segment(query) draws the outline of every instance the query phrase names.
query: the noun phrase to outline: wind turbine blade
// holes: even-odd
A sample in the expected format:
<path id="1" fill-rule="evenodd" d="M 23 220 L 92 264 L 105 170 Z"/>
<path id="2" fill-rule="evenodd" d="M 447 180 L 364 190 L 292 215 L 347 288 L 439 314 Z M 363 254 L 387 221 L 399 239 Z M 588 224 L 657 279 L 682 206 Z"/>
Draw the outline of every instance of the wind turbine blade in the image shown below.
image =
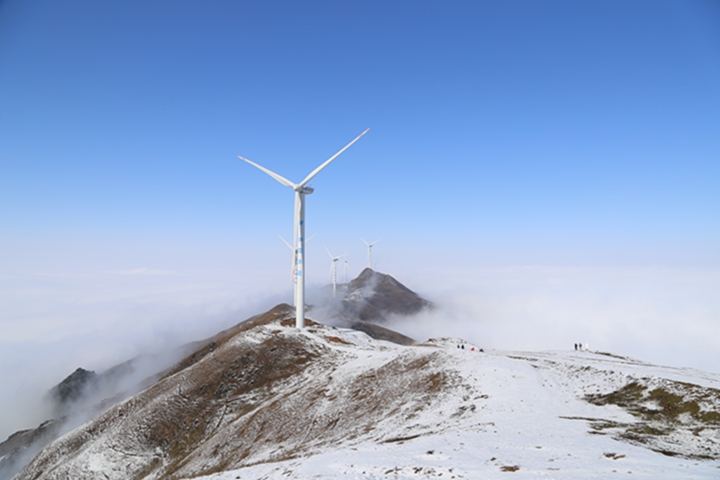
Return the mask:
<path id="1" fill-rule="evenodd" d="M 377 241 L 378 243 L 380 239 L 378 239 L 376 240 L 370 244 L 369 245 L 371 246 L 377 243 Z"/>
<path id="2" fill-rule="evenodd" d="M 295 184 L 284 177 L 258 164 L 253 162 L 248 159 L 238 155 L 238 158 L 254 166 L 269 175 L 273 178 L 279 182 L 284 185 L 292 188 L 296 188 Z"/>
<path id="3" fill-rule="evenodd" d="M 299 184 L 295 188 L 300 188 L 304 187 L 307 183 L 331 162 L 351 146 L 364 135 L 370 130 L 368 128 L 334 155 L 327 160 L 312 172 Z"/>
<path id="4" fill-rule="evenodd" d="M 309 237 L 305 240 L 305 243 L 309 242 L 312 238 L 316 236 L 316 233 L 315 233 Z"/>
<path id="5" fill-rule="evenodd" d="M 369 246 L 370 244 L 361 237 L 360 237 L 363 242 L 367 245 Z"/>
<path id="6" fill-rule="evenodd" d="M 277 234 L 278 236 L 287 246 L 289 248 L 292 250 L 294 250 L 292 246 L 279 234 Z"/>
<path id="7" fill-rule="evenodd" d="M 329 250 L 325 245 L 324 247 L 330 257 L 334 262 L 334 258 Z"/>

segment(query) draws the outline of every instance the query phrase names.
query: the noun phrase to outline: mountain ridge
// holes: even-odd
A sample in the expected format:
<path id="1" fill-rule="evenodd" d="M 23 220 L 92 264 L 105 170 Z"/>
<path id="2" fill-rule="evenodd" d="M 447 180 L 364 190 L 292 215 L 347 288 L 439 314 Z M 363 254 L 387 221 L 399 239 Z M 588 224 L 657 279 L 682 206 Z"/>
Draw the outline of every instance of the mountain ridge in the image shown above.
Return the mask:
<path id="1" fill-rule="evenodd" d="M 589 462 L 609 475 L 619 462 L 636 477 L 659 467 L 678 474 L 689 460 L 702 475 L 683 474 L 681 478 L 706 478 L 720 466 L 720 424 L 714 417 L 720 409 L 720 377 L 667 368 L 591 352 L 508 352 L 484 351 L 460 339 L 440 338 L 409 346 L 374 339 L 359 331 L 312 323 L 303 332 L 293 328 L 293 308 L 283 304 L 254 319 L 251 326 L 217 343 L 212 351 L 169 374 L 148 389 L 112 407 L 43 450 L 16 479 L 104 478 L 113 479 L 270 478 L 284 476 L 295 478 L 380 478 L 390 470 L 399 478 L 437 478 L 437 473 L 473 478 L 497 472 L 520 471 L 532 476 L 550 473 L 557 478 L 586 478 L 588 470 L 579 469 L 577 462 Z M 658 390 L 681 406 L 696 402 L 696 415 L 672 411 L 659 403 L 651 409 L 650 398 Z M 348 464 L 319 465 L 320 459 L 342 455 Z M 349 466 L 360 464 L 372 477 Z M 309 475 L 308 467 L 327 474 Z"/>
<path id="2" fill-rule="evenodd" d="M 176 348 L 181 360 L 136 379 L 131 378 L 140 362 L 146 361 L 145 357 L 134 358 L 110 368 L 98 374 L 80 367 L 48 392 L 47 397 L 53 404 L 54 417 L 36 428 L 16 432 L 0 445 L 0 480 L 8 479 L 35 454 L 68 429 L 76 426 L 78 413 L 82 413 L 82 418 L 98 415 L 107 408 L 132 394 L 150 386 L 160 379 L 192 365 L 214 351 L 220 345 L 236 334 L 267 322 L 274 312 L 282 312 L 284 316 L 292 315 L 292 308 L 286 304 L 279 304 L 268 312 L 253 316 L 204 339 L 188 343 Z M 372 337 L 405 345 L 413 344 L 414 340 L 390 329 L 356 317 L 352 313 L 336 308 L 333 313 L 339 323 L 364 332 Z M 387 284 L 416 295 L 392 277 L 366 269 L 362 272 L 366 278 L 393 278 Z M 388 296 L 383 291 L 384 287 L 380 286 L 379 291 L 382 296 Z M 316 323 L 308 318 L 306 324 L 311 325 Z M 308 311 L 312 311 L 314 306 L 309 306 Z"/>
<path id="3" fill-rule="evenodd" d="M 720 375 L 657 366 L 603 352 L 506 352 L 483 349 L 457 338 L 434 338 L 423 342 L 389 341 L 382 336 L 393 331 L 353 316 L 370 304 L 369 313 L 385 304 L 373 292 L 395 291 L 399 298 L 414 298 L 371 270 L 347 292 L 362 292 L 350 307 L 337 306 L 342 325 L 370 326 L 370 332 L 307 320 L 305 330 L 294 329 L 294 307 L 283 303 L 195 343 L 185 357 L 156 375 L 143 390 L 125 399 L 104 403 L 100 413 L 45 447 L 16 475 L 15 480 L 95 479 L 187 479 L 228 480 L 238 478 L 479 478 L 510 471 L 526 478 L 551 475 L 556 478 L 587 478 L 589 472 L 614 476 L 620 466 L 634 477 L 656 478 L 658 472 L 666 472 L 669 478 L 715 478 L 720 464 Z M 36 433 L 25 430 L 0 445 L 0 462 L 4 459 L 2 447 Z M 693 462 L 693 474 L 688 474 L 686 462 Z M 92 377 L 81 371 L 75 378 Z"/>

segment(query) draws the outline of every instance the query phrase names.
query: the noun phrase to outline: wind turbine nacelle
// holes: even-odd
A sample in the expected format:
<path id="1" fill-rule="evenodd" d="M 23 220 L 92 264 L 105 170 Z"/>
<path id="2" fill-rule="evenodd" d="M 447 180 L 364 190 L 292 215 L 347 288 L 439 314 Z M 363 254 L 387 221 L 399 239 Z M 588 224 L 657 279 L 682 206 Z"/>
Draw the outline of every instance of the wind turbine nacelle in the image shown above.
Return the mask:
<path id="1" fill-rule="evenodd" d="M 311 194 L 314 192 L 314 187 L 304 186 L 299 189 L 296 189 L 298 192 L 306 195 Z"/>

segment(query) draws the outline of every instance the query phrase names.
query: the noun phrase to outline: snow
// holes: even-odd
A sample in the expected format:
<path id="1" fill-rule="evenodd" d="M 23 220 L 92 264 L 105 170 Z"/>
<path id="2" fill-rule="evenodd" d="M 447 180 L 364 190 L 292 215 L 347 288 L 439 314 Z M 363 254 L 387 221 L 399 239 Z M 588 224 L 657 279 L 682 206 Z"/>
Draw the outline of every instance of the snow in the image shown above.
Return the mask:
<path id="1" fill-rule="evenodd" d="M 600 431 L 591 427 L 596 421 L 630 425 L 638 419 L 617 405 L 594 405 L 585 400 L 586 395 L 612 392 L 636 379 L 652 386 L 683 382 L 708 389 L 720 389 L 720 375 L 647 364 L 636 360 L 585 351 L 515 352 L 484 350 L 457 338 L 432 339 L 417 346 L 402 346 L 372 338 L 355 330 L 316 325 L 301 332 L 270 323 L 240 334 L 219 348 L 217 353 L 249 345 L 254 349 L 272 335 L 298 339 L 310 351 L 324 351 L 303 373 L 273 386 L 269 395 L 251 412 L 253 416 L 267 408 L 269 420 L 298 414 L 285 440 L 272 442 L 253 430 L 264 441 L 247 455 L 241 468 L 202 476 L 185 474 L 185 479 L 222 480 L 276 478 L 321 479 L 553 478 L 558 479 L 619 478 L 720 479 L 720 431 L 717 426 L 699 431 L 681 428 L 657 440 L 659 448 L 678 448 L 684 456 L 667 456 L 652 450 L 649 445 L 619 441 L 612 428 Z M 125 478 L 155 462 L 164 462 L 163 451 L 148 450 L 137 427 L 128 432 L 131 412 L 150 412 L 164 409 L 190 385 L 183 371 L 154 387 L 160 394 L 150 397 L 148 389 L 53 443 L 42 455 L 76 478 Z M 207 471 L 219 462 L 213 452 L 239 441 L 231 436 L 239 423 L 247 421 L 246 417 L 226 418 L 218 414 L 217 434 L 198 447 L 183 471 Z M 33 478 L 43 464 L 35 460 L 21 478 Z M 720 412 L 720 396 L 706 398 L 704 405 Z M 215 361 L 210 354 L 196 364 L 205 367 Z M 695 460 L 710 451 L 716 459 Z M 39 473 L 39 478 L 61 478 L 59 469 L 56 477 Z M 381 406 L 370 408 L 368 404 L 379 401 Z M 286 398 L 279 408 L 277 398 Z M 82 439 L 82 448 L 72 450 Z"/>
<path id="2" fill-rule="evenodd" d="M 469 433 L 434 438 L 421 438 L 403 445 L 377 446 L 368 445 L 351 449 L 324 452 L 302 460 L 264 464 L 197 478 L 207 480 L 282 478 L 322 479 L 424 479 L 451 478 L 479 479 L 501 478 L 522 479 L 550 478 L 561 479 L 649 478 L 688 479 L 718 479 L 718 469 L 691 461 L 658 461 L 657 454 L 641 449 L 627 449 L 622 453 L 612 453 L 619 450 L 584 452 L 580 454 L 538 446 L 518 447 L 516 442 L 509 448 L 505 445 L 480 446 L 485 439 L 481 435 Z M 520 468 L 513 472 L 507 471 L 516 466 Z"/>
<path id="3" fill-rule="evenodd" d="M 466 393 L 447 396 L 430 411 L 424 411 L 413 426 L 388 424 L 386 431 L 375 433 L 375 438 L 340 448 L 325 447 L 306 457 L 287 461 L 260 464 L 194 479 L 216 480 L 278 478 L 331 479 L 523 478 L 587 479 L 592 478 L 653 478 L 720 479 L 720 462 L 716 460 L 696 460 L 663 455 L 645 447 L 618 441 L 609 436 L 589 433 L 587 418 L 600 418 L 622 422 L 634 422 L 634 417 L 617 406 L 595 406 L 582 399 L 585 393 L 607 392 L 625 385 L 629 378 L 671 379 L 711 388 L 720 388 L 720 376 L 692 370 L 655 366 L 634 360 L 584 351 L 526 352 L 480 351 L 461 339 L 434 339 L 420 346 L 404 347 L 373 340 L 360 332 L 341 330 L 343 340 L 354 342 L 354 348 L 349 348 L 357 357 L 336 371 L 334 375 L 373 369 L 408 350 L 435 349 L 442 351 L 446 368 L 460 374 Z M 391 437 L 408 439 L 393 442 Z"/>

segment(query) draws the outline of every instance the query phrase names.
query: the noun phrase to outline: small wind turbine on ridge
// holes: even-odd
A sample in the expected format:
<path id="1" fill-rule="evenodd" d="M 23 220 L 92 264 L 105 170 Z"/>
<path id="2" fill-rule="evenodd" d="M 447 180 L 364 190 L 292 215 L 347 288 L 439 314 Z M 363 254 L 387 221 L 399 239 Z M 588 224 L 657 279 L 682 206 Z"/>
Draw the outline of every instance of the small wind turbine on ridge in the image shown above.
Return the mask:
<path id="1" fill-rule="evenodd" d="M 377 243 L 380 239 L 375 240 L 374 242 L 370 243 L 366 241 L 361 237 L 361 240 L 367 245 L 368 249 L 367 260 L 368 258 L 368 267 L 372 269 L 372 249 L 373 245 Z"/>
<path id="2" fill-rule="evenodd" d="M 304 180 L 297 184 L 270 170 L 239 155 L 238 158 L 254 166 L 267 174 L 283 185 L 292 188 L 295 193 L 294 218 L 294 231 L 293 248 L 294 252 L 295 290 L 296 324 L 297 328 L 303 329 L 305 325 L 305 276 L 304 272 L 305 214 L 305 195 L 312 194 L 314 189 L 306 184 L 335 159 L 369 131 L 369 127 L 339 151 L 311 172 Z"/>

